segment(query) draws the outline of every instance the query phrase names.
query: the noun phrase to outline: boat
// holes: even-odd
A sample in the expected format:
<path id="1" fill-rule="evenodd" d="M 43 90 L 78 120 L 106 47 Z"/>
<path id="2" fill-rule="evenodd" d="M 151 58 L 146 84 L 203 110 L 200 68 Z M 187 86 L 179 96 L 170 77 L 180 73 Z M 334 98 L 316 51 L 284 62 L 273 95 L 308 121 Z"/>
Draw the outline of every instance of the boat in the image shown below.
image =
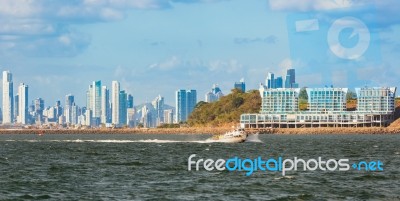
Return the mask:
<path id="1" fill-rule="evenodd" d="M 214 142 L 233 143 L 241 143 L 245 141 L 247 137 L 247 135 L 243 128 L 239 128 L 232 131 L 226 132 L 225 134 L 219 135 L 215 135 L 211 138 L 206 141 L 210 142 Z"/>

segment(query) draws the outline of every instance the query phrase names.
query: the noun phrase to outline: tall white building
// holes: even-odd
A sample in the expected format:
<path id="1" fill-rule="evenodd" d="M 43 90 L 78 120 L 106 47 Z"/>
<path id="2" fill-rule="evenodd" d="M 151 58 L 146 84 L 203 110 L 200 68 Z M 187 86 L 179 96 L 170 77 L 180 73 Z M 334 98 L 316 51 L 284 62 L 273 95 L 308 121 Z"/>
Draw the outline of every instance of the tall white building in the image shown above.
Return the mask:
<path id="1" fill-rule="evenodd" d="M 13 87 L 12 74 L 8 71 L 3 71 L 3 102 L 2 106 L 3 118 L 3 124 L 12 123 L 14 118 L 13 115 L 14 110 L 13 105 L 14 101 L 13 100 Z"/>
<path id="2" fill-rule="evenodd" d="M 155 99 L 152 103 L 152 104 L 155 109 L 155 115 L 154 113 L 155 123 L 157 127 L 163 123 L 164 123 L 164 97 L 160 97 L 162 96 L 160 95 L 155 98 Z"/>
<path id="3" fill-rule="evenodd" d="M 172 124 L 174 119 L 173 116 L 174 114 L 172 109 L 167 109 L 169 110 L 164 110 L 164 123 L 167 124 Z"/>
<path id="4" fill-rule="evenodd" d="M 110 123 L 110 106 L 109 95 L 109 91 L 106 86 L 102 86 L 101 92 L 102 96 L 101 97 L 101 123 L 106 124 L 106 123 Z"/>
<path id="5" fill-rule="evenodd" d="M 120 83 L 117 81 L 112 81 L 112 117 L 112 123 L 116 125 L 118 125 L 121 123 L 119 117 L 120 107 L 119 102 L 120 104 Z"/>
<path id="6" fill-rule="evenodd" d="M 23 83 L 22 82 L 18 88 L 19 102 L 19 112 L 17 120 L 18 123 L 23 124 L 27 124 L 28 116 L 28 86 Z"/>

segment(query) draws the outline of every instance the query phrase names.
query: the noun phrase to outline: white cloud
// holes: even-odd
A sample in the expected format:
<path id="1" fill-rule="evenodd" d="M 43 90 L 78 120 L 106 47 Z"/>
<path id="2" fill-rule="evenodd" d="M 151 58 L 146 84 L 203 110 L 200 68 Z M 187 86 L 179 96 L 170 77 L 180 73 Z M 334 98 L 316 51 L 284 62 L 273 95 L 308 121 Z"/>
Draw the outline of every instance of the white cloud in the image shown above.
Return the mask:
<path id="1" fill-rule="evenodd" d="M 14 52 L 21 54 L 48 56 L 73 56 L 83 51 L 90 43 L 90 37 L 71 29 L 71 25 L 78 24 L 102 22 L 121 20 L 125 18 L 127 11 L 134 9 L 167 9 L 173 7 L 174 3 L 186 3 L 215 2 L 221 0 L 192 0 L 188 1 L 172 0 L 83 0 L 65 1 L 43 0 L 0 0 L 0 53 L 5 53 Z M 160 68 L 169 68 L 168 64 L 165 65 Z"/>
<path id="2" fill-rule="evenodd" d="M 173 56 L 163 61 L 149 65 L 149 68 L 152 69 L 169 70 L 170 70 L 181 67 L 182 63 L 182 62 L 177 56 Z"/>
<path id="3" fill-rule="evenodd" d="M 208 69 L 212 72 L 222 72 L 233 73 L 241 71 L 243 68 L 243 66 L 240 62 L 235 59 L 231 59 L 229 60 L 217 60 L 211 61 L 210 60 Z"/>
<path id="4" fill-rule="evenodd" d="M 343 8 L 347 8 L 357 4 L 357 5 L 360 4 L 359 1 L 345 0 L 269 0 L 270 8 L 273 10 L 288 10 L 301 11 L 322 10 L 327 10 Z"/>

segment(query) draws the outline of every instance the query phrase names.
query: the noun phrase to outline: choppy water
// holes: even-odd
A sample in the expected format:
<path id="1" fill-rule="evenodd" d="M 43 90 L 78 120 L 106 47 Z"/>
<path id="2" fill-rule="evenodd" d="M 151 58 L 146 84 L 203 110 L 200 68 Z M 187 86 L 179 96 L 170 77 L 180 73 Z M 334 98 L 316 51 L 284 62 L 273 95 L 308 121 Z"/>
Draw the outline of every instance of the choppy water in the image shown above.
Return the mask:
<path id="1" fill-rule="evenodd" d="M 149 199 L 164 200 L 243 200 L 247 199 L 282 200 L 400 200 L 400 135 L 298 135 L 294 136 L 260 135 L 261 143 L 222 144 L 218 143 L 203 143 L 210 136 L 202 135 L 47 135 L 43 136 L 29 135 L 0 135 L 0 200 L 48 199 L 53 200 L 143 200 Z M 282 156 L 287 158 L 300 157 L 305 159 L 321 157 L 328 158 L 347 158 L 351 160 L 381 160 L 384 164 L 384 172 L 359 172 L 355 171 L 341 172 L 325 172 L 321 171 L 307 172 L 301 171 L 288 173 L 286 177 L 277 172 L 257 172 L 247 178 L 243 172 L 227 172 L 187 171 L 187 159 L 192 153 L 204 158 L 227 158 L 235 156 L 246 157 L 255 157 L 259 156 L 272 157 Z"/>

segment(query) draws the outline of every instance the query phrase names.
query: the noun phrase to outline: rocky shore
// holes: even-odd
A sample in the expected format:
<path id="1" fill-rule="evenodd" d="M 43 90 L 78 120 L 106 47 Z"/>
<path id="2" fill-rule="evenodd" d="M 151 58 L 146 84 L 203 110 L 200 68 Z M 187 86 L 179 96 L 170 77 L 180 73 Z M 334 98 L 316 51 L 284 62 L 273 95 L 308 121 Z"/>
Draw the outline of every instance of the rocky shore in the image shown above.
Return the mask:
<path id="1" fill-rule="evenodd" d="M 188 127 L 186 128 L 172 128 L 132 129 L 0 129 L 0 134 L 221 134 L 231 130 L 233 128 L 227 127 Z M 364 128 L 298 128 L 294 129 L 280 128 L 268 129 L 256 131 L 254 130 L 250 130 L 251 133 L 258 132 L 262 134 L 286 134 L 290 135 L 295 134 L 400 134 L 400 128 L 398 127 L 395 128 L 391 127 L 382 128 L 376 127 L 366 127 Z"/>

